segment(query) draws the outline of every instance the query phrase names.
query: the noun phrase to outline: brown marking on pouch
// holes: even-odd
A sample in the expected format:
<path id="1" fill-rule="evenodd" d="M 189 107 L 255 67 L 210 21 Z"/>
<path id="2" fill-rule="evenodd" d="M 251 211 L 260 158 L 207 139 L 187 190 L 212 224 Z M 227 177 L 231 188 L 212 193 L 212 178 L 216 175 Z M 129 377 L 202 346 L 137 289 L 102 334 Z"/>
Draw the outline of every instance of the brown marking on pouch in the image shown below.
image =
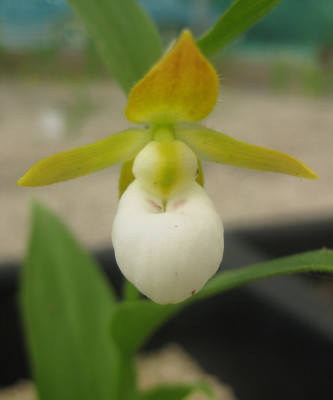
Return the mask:
<path id="1" fill-rule="evenodd" d="M 163 208 L 152 200 L 151 199 L 147 199 L 147 202 L 154 207 L 157 211 L 161 213 L 163 212 Z"/>
<path id="2" fill-rule="evenodd" d="M 183 206 L 186 202 L 186 199 L 183 199 L 179 201 L 174 204 L 173 203 L 172 210 L 175 211 L 179 208 Z"/>

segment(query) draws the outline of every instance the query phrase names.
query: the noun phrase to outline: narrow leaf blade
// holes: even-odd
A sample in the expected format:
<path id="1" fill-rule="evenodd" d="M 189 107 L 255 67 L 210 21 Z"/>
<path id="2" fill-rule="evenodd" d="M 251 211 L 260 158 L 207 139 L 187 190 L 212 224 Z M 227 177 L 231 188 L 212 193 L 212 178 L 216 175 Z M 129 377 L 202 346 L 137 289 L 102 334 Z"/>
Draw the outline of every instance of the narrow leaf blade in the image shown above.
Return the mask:
<path id="1" fill-rule="evenodd" d="M 257 22 L 262 18 L 282 0 L 235 0 L 232 4 L 220 18 L 214 26 L 202 37 L 198 39 L 197 43 L 202 52 L 207 56 L 216 52 L 225 46 L 234 39 Z"/>
<path id="2" fill-rule="evenodd" d="M 123 354 L 129 354 L 139 349 L 158 327 L 174 314 L 180 310 L 193 302 L 234 288 L 253 281 L 281 275 L 308 272 L 328 272 L 333 274 L 333 250 L 318 250 L 316 251 L 303 253 L 267 262 L 241 268 L 237 270 L 220 272 L 213 277 L 204 288 L 195 295 L 183 302 L 178 304 L 162 305 L 156 304 L 150 301 L 144 300 L 122 303 L 114 311 L 111 319 L 112 323 L 111 336 Z"/>
<path id="3" fill-rule="evenodd" d="M 161 56 L 163 51 L 160 37 L 156 28 L 152 20 L 135 0 L 68 0 L 68 2 L 83 22 L 92 38 L 106 64 L 110 70 L 113 76 L 123 89 L 128 94 L 131 88 L 148 70 Z"/>
<path id="4" fill-rule="evenodd" d="M 113 379 L 118 361 L 116 350 L 110 340 L 108 330 L 110 315 L 115 304 L 115 297 L 98 270 L 94 261 L 87 255 L 62 223 L 57 218 L 41 205 L 33 204 L 33 226 L 27 258 L 23 271 L 21 293 L 23 320 L 30 352 L 32 367 L 41 400 L 57 400 L 61 399 L 82 400 L 90 400 L 94 398 L 109 400 L 114 394 Z"/>
<path id="5" fill-rule="evenodd" d="M 309 272 L 324 272 L 333 273 L 333 250 L 322 249 L 315 251 L 302 253 L 291 256 L 281 258 L 274 260 L 241 268 L 237 270 L 221 272 L 214 276 L 201 291 L 190 299 L 196 300 L 213 295 L 256 280 L 282 275 Z"/>

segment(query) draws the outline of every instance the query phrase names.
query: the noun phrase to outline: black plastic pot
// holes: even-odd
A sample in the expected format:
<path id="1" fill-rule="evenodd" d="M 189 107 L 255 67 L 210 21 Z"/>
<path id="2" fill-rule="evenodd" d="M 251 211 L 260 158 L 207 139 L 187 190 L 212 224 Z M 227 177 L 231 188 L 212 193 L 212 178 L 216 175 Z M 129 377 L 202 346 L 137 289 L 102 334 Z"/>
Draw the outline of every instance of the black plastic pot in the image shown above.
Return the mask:
<path id="1" fill-rule="evenodd" d="M 183 311 L 161 329 L 146 346 L 146 350 L 152 350 L 170 342 L 178 342 L 209 372 L 231 386 L 240 400 L 333 400 L 333 375 L 332 371 L 333 349 L 333 296 L 326 295 L 321 286 L 333 285 L 333 278 L 317 274 L 306 275 L 274 278 L 249 284 L 198 303 Z M 326 247 L 333 248 L 333 221 L 322 221 L 317 223 L 306 223 L 295 226 L 283 226 L 227 232 L 225 236 L 225 252 L 222 268 L 230 269 L 298 252 Z M 0 386 L 6 386 L 29 375 L 23 344 L 18 311 L 17 281 L 20 265 L 10 265 L 0 268 L 0 317 L 2 322 L 0 334 L 1 344 Z M 106 274 L 119 291 L 122 279 L 115 262 L 113 252 L 109 251 L 97 252 L 96 256 Z"/>

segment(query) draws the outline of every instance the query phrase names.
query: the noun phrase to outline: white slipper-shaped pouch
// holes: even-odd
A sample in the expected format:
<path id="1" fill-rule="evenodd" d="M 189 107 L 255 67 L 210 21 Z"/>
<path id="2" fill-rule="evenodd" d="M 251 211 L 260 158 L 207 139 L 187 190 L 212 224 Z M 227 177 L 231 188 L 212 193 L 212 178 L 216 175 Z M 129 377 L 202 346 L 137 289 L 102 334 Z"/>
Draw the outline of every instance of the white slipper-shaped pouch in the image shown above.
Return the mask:
<path id="1" fill-rule="evenodd" d="M 118 265 L 125 277 L 131 282 L 145 295 L 157 303 L 163 304 L 180 302 L 199 291 L 217 270 L 222 259 L 224 246 L 222 222 L 211 200 L 202 187 L 193 181 L 187 188 L 168 199 L 165 206 L 160 198 L 146 191 L 137 179 L 129 186 L 121 198 L 118 206 L 118 210 L 113 224 L 112 239 Z"/>

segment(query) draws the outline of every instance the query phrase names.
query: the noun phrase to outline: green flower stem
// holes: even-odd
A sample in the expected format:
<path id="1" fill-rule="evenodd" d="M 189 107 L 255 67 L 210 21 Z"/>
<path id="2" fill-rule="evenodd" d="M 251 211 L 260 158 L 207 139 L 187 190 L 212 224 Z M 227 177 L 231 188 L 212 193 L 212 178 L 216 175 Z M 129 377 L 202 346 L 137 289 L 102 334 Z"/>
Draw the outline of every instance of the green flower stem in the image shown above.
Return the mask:
<path id="1" fill-rule="evenodd" d="M 132 283 L 125 279 L 123 286 L 123 297 L 124 301 L 134 301 L 139 299 L 140 297 L 140 293 L 138 290 Z"/>
<path id="2" fill-rule="evenodd" d="M 137 381 L 136 368 L 133 356 L 129 356 L 122 353 L 119 357 L 119 361 L 117 371 L 116 393 L 115 399 L 120 400 L 139 400 L 139 392 L 137 386 Z"/>

